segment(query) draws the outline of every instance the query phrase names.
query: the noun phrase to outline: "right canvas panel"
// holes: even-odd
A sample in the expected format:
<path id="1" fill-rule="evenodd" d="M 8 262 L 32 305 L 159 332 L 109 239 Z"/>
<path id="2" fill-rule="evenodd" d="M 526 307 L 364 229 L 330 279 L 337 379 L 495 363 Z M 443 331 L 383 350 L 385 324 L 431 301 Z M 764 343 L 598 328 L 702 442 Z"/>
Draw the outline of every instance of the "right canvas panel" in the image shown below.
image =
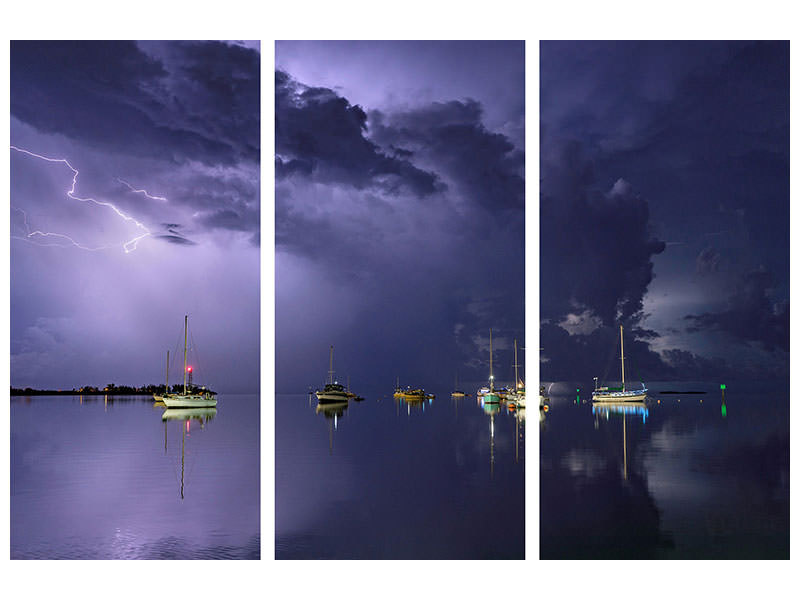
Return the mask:
<path id="1" fill-rule="evenodd" d="M 540 43 L 540 467 L 540 558 L 545 559 L 734 559 L 789 558 L 789 43 L 780 41 L 545 42 Z"/>

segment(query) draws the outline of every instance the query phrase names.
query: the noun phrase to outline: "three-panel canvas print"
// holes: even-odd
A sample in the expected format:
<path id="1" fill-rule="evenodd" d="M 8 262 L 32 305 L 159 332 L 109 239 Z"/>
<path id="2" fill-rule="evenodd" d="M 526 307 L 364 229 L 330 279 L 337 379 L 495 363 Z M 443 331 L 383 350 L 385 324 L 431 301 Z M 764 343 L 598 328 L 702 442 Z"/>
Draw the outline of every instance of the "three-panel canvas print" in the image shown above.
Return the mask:
<path id="1" fill-rule="evenodd" d="M 789 41 L 36 41 L 10 42 L 9 243 L 10 260 L 9 555 L 11 559 L 339 560 L 789 559 Z M 538 418 L 527 415 L 527 388 L 534 394 Z M 262 50 L 272 51 L 263 81 Z"/>

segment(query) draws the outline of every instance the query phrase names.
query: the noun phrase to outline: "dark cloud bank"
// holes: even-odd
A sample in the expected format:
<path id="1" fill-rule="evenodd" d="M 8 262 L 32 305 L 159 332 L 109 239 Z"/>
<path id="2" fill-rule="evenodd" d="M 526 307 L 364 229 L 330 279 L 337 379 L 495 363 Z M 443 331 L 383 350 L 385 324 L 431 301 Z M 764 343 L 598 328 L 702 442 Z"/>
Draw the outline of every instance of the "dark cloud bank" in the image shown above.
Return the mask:
<path id="1" fill-rule="evenodd" d="M 636 342 L 626 341 L 626 349 L 643 379 L 693 379 L 786 376 L 788 372 L 788 43 L 544 42 L 541 47 L 541 335 L 543 380 L 586 380 L 599 374 L 617 336 L 620 322 Z M 647 292 L 658 282 L 666 303 L 652 305 L 676 315 L 668 325 L 645 310 Z M 681 314 L 669 291 L 691 290 L 702 302 Z M 661 339 L 666 333 L 680 347 L 668 348 Z M 658 332 L 644 327 L 643 323 L 662 322 Z"/>
<path id="2" fill-rule="evenodd" d="M 220 42 L 44 41 L 12 41 L 10 79 L 12 117 L 42 133 L 60 135 L 81 146 L 108 153 L 106 164 L 125 173 L 104 171 L 81 160 L 79 148 L 69 158 L 81 167 L 79 194 L 114 198 L 122 207 L 143 217 L 150 216 L 156 239 L 186 243 L 165 232 L 158 233 L 159 216 L 165 210 L 163 204 L 142 202 L 143 197 L 127 190 L 116 178 L 149 183 L 169 198 L 171 205 L 196 215 L 190 224 L 195 233 L 218 230 L 247 231 L 256 241 L 259 224 L 259 182 L 260 90 L 258 53 L 243 47 Z"/>
<path id="3" fill-rule="evenodd" d="M 353 328 L 336 332 L 336 324 L 326 324 L 303 346 L 291 321 L 294 311 L 320 312 L 327 298 L 292 298 L 290 306 L 277 297 L 278 391 L 319 383 L 307 365 L 295 365 L 300 356 L 318 356 L 324 362 L 328 340 L 339 340 L 343 364 L 351 351 L 350 373 L 381 382 L 389 390 L 397 374 L 448 383 L 459 368 L 461 380 L 484 378 L 486 366 L 474 362 L 491 325 L 508 340 L 503 351 L 506 368 L 512 336 L 523 342 L 524 320 L 524 154 L 504 136 L 485 129 L 482 108 L 475 100 L 430 103 L 400 111 L 368 110 L 352 104 L 333 90 L 307 86 L 280 70 L 276 74 L 276 236 L 279 272 L 283 255 L 303 258 L 311 276 L 336 278 L 335 287 L 352 300 L 338 306 L 342 321 L 352 319 Z"/>

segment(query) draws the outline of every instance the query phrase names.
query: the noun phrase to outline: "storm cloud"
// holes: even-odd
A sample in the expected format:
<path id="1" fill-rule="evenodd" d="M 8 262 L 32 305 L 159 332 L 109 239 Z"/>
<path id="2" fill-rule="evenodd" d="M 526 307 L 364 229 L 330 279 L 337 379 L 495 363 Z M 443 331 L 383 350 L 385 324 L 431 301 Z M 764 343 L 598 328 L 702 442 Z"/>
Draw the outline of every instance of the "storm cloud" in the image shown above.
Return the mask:
<path id="1" fill-rule="evenodd" d="M 484 379 L 488 368 L 488 328 L 494 327 L 496 357 L 506 379 L 513 359 L 513 338 L 524 341 L 524 152 L 506 134 L 488 125 L 484 105 L 448 87 L 447 78 L 427 79 L 437 95 L 452 93 L 451 99 L 438 102 L 410 96 L 398 105 L 360 106 L 340 91 L 347 88 L 357 94 L 381 84 L 394 99 L 393 81 L 367 81 L 358 70 L 341 74 L 341 86 L 299 80 L 280 67 L 284 48 L 293 49 L 296 43 L 278 44 L 276 82 L 276 274 L 276 320 L 278 391 L 303 390 L 318 382 L 318 370 L 308 371 L 307 355 L 322 365 L 329 345 L 336 344 L 337 363 L 357 381 L 380 390 L 397 379 L 450 383 L 457 370 L 461 381 Z M 417 69 L 417 43 L 401 44 L 393 59 L 402 70 Z M 295 57 L 295 65 L 312 70 L 328 63 L 317 54 L 307 64 Z M 347 59 L 366 64 L 368 56 L 356 53 L 363 44 L 353 43 Z M 522 44 L 508 43 L 508 55 L 516 61 L 523 60 Z M 436 49 L 461 62 L 457 49 L 441 43 Z M 522 80 L 511 79 L 508 85 L 522 95 Z M 506 115 L 507 121 L 520 122 L 522 115 Z M 341 53 L 350 45 L 336 46 Z"/>
<path id="2" fill-rule="evenodd" d="M 786 365 L 788 309 L 788 42 L 719 42 L 542 42 L 541 47 L 541 307 L 543 346 L 542 377 L 571 371 L 573 378 L 588 377 L 597 367 L 583 349 L 591 336 L 600 335 L 591 325 L 596 318 L 607 327 L 620 322 L 643 344 L 631 361 L 650 364 L 653 377 L 672 378 L 708 370 L 707 374 L 779 374 L 768 365 Z M 563 336 L 554 337 L 553 327 L 565 327 Z M 657 334 L 644 337 L 634 332 L 646 329 Z"/>
<path id="3" fill-rule="evenodd" d="M 719 312 L 709 312 L 698 315 L 688 315 L 684 318 L 690 322 L 689 331 L 719 330 L 728 334 L 739 341 L 760 343 L 766 350 L 780 349 L 789 352 L 789 301 L 776 301 L 771 297 L 776 281 L 775 275 L 764 270 L 754 270 L 743 275 L 728 300 L 727 307 Z"/>
<path id="4" fill-rule="evenodd" d="M 403 185 L 421 197 L 431 194 L 441 187 L 434 174 L 417 168 L 407 160 L 382 152 L 375 143 L 366 137 L 367 115 L 361 107 L 353 105 L 330 89 L 302 85 L 282 71 L 277 71 L 275 76 L 276 96 L 276 174 L 280 179 L 295 174 L 303 174 L 321 182 L 346 184 L 357 188 L 374 187 L 389 190 Z"/>
<path id="5" fill-rule="evenodd" d="M 123 145 L 126 153 L 181 163 L 194 160 L 209 164 L 231 164 L 239 160 L 258 161 L 259 102 L 258 55 L 250 50 L 217 42 L 195 42 L 171 43 L 121 41 L 88 43 L 77 41 L 14 41 L 11 50 L 11 111 L 13 116 L 43 132 L 55 133 L 115 152 Z"/>
<path id="6" fill-rule="evenodd" d="M 648 202 L 633 190 L 630 184 L 620 177 L 608 191 L 599 191 L 592 162 L 583 155 L 579 145 L 573 143 L 566 145 L 553 156 L 543 159 L 543 170 L 541 204 L 541 276 L 547 287 L 542 309 L 543 318 L 561 318 L 576 307 L 589 310 L 608 327 L 620 320 L 627 320 L 642 311 L 642 300 L 653 277 L 653 256 L 664 251 L 665 244 L 653 236 L 650 230 Z"/>

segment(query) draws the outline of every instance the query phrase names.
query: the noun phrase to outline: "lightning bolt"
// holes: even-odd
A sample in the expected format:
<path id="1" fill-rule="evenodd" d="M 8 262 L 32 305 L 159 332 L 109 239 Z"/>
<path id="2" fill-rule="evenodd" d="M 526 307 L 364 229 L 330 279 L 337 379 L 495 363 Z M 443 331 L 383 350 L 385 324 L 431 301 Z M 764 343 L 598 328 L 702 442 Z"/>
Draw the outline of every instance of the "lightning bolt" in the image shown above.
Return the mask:
<path id="1" fill-rule="evenodd" d="M 168 202 L 168 199 L 164 197 L 150 195 L 145 189 L 138 189 L 134 188 L 131 184 L 118 177 L 115 179 L 130 189 L 132 192 L 142 194 L 146 197 L 150 199 L 157 200 L 164 202 Z"/>
<path id="2" fill-rule="evenodd" d="M 126 254 L 136 250 L 139 240 L 150 235 L 150 230 L 139 221 L 125 213 L 109 202 L 92 198 L 81 198 L 75 194 L 75 190 L 79 173 L 65 158 L 51 158 L 11 145 L 10 149 L 48 162 L 63 163 L 73 172 L 72 184 L 65 194 L 70 198 L 83 203 L 89 202 L 109 208 L 126 221 L 133 222 L 143 233 L 122 244 L 123 249 Z M 24 221 L 27 232 L 26 238 L 12 237 L 32 242 L 32 238 L 59 238 L 68 242 L 68 244 L 84 250 L 95 251 L 106 249 L 117 245 L 104 245 L 92 248 L 80 244 L 67 235 L 52 232 L 30 231 L 26 213 L 17 207 L 12 207 L 23 214 Z M 65 247 L 61 244 L 37 244 L 37 245 L 60 246 Z"/>
<path id="3" fill-rule="evenodd" d="M 20 212 L 23 216 L 23 220 L 26 231 L 26 237 L 14 236 L 10 238 L 29 242 L 39 246 L 48 246 L 65 247 L 72 245 L 78 248 L 89 251 L 97 251 L 109 248 L 112 246 L 107 244 L 95 247 L 88 247 L 80 244 L 70 237 L 64 234 L 44 232 L 38 230 L 32 231 L 27 219 L 27 213 L 23 210 L 11 204 L 11 208 Z M 50 238 L 59 238 L 65 240 L 68 244 L 54 243 L 42 243 L 34 242 L 32 238 L 39 238 L 37 237 Z"/>

